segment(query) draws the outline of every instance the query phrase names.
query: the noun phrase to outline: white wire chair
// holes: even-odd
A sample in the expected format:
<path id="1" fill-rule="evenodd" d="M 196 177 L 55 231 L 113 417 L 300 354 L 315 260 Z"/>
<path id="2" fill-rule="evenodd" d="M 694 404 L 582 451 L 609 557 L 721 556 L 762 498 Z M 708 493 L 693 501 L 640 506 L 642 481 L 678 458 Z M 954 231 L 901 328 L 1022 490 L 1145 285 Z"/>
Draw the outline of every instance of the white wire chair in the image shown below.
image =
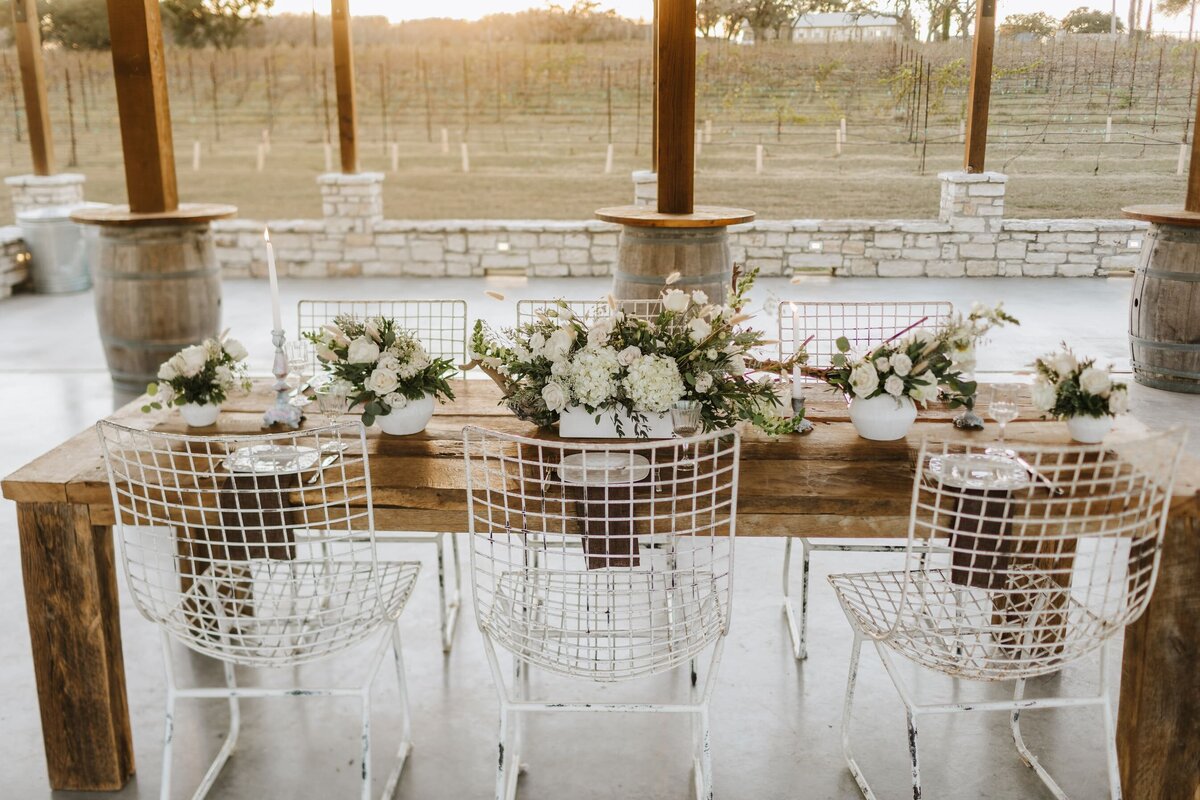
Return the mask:
<path id="1" fill-rule="evenodd" d="M 496 798 L 514 798 L 520 769 L 523 714 L 542 711 L 659 712 L 690 714 L 693 720 L 695 787 L 698 798 L 712 798 L 709 705 L 724 639 L 729 627 L 740 439 L 729 430 L 673 441 L 582 444 L 524 438 L 467 426 L 464 430 L 475 611 L 501 702 Z M 528 672 L 535 666 L 557 675 L 599 682 L 618 682 L 661 673 L 690 662 L 707 649 L 712 652 L 701 689 L 692 682 L 690 703 L 553 702 L 532 696 Z M 497 660 L 495 645 L 512 654 L 514 670 L 510 687 Z"/>
<path id="2" fill-rule="evenodd" d="M 467 304 L 464 300 L 436 299 L 432 300 L 300 300 L 297 307 L 297 328 L 301 333 L 315 331 L 342 314 L 362 319 L 380 316 L 396 320 L 398 325 L 415 333 L 431 357 L 450 359 L 457 367 L 467 364 Z M 454 532 L 381 532 L 375 534 L 379 542 L 433 544 L 436 550 L 439 603 L 439 621 L 443 650 L 448 653 L 452 648 L 462 599 L 462 571 L 459 542 Z M 447 544 L 450 552 L 452 575 L 447 574 Z M 313 350 L 314 369 L 320 368 Z"/>
<path id="3" fill-rule="evenodd" d="M 608 313 L 609 307 L 607 300 L 551 299 L 526 299 L 517 302 L 517 325 L 519 326 L 537 321 L 540 315 L 547 310 L 559 307 L 564 304 L 578 317 L 593 317 Z M 662 310 L 661 300 L 654 299 L 617 301 L 617 307 L 631 317 L 643 319 L 654 319 Z"/>
<path id="4" fill-rule="evenodd" d="M 778 335 L 780 360 L 790 358 L 802 345 L 808 354 L 808 364 L 817 367 L 831 366 L 833 355 L 838 354 L 837 339 L 844 336 L 855 350 L 867 349 L 881 344 L 911 328 L 922 327 L 932 331 L 939 331 L 953 313 L 953 304 L 947 301 L 858 302 L 782 301 L 778 307 Z M 807 655 L 807 615 L 810 584 L 810 557 L 812 552 L 898 552 L 904 549 L 902 545 L 892 545 L 875 542 L 835 544 L 797 536 L 801 553 L 800 612 L 796 615 L 791 595 L 791 568 L 793 537 L 787 537 L 785 544 L 782 580 L 783 592 L 783 607 L 795 658 L 802 661 Z M 816 379 L 802 378 L 804 383 L 817 383 Z"/>
<path id="5" fill-rule="evenodd" d="M 240 725 L 240 697 L 328 696 L 357 697 L 362 703 L 362 742 L 361 797 L 371 798 L 370 689 L 389 648 L 393 651 L 403 718 L 402 740 L 382 796 L 392 797 L 411 746 L 410 720 L 398 622 L 419 572 L 420 563 L 380 561 L 375 548 L 369 468 L 363 429 L 358 421 L 285 434 L 198 437 L 143 431 L 101 421 L 97 427 L 108 473 L 125 576 L 135 604 L 143 616 L 160 627 L 167 681 L 167 706 L 160 797 L 170 797 L 176 699 L 228 699 L 230 731 L 194 796 L 205 797 L 236 746 Z M 275 688 L 243 687 L 236 683 L 235 667 L 281 668 L 327 658 L 382 633 L 362 684 L 356 686 Z M 223 662 L 225 687 L 178 687 L 171 656 L 171 640 Z"/>
<path id="6" fill-rule="evenodd" d="M 847 764 L 866 799 L 875 797 L 852 753 L 848 739 L 861 643 L 872 641 L 906 708 L 914 799 L 921 797 L 917 720 L 919 715 L 974 711 L 1008 711 L 1013 739 L 1023 761 L 1034 770 L 1057 799 L 1067 796 L 1024 743 L 1019 726 L 1020 714 L 1031 709 L 1098 705 L 1102 708 L 1111 797 L 1121 797 L 1109 679 L 1112 670 L 1105 644 L 1145 610 L 1155 583 L 1175 470 L 1183 447 L 1184 431 L 1172 431 L 1114 447 L 1096 446 L 1016 447 L 1008 452 L 1008 489 L 974 482 L 990 468 L 964 481 L 963 456 L 995 456 L 978 444 L 922 443 L 914 485 L 905 570 L 901 571 L 832 575 L 829 579 L 855 633 L 843 714 L 842 739 Z M 1016 680 L 1012 701 L 920 704 L 893 664 L 895 655 L 950 676 L 979 681 Z M 1100 649 L 1100 687 L 1094 696 L 1025 699 L 1025 679 L 1054 672 Z"/>

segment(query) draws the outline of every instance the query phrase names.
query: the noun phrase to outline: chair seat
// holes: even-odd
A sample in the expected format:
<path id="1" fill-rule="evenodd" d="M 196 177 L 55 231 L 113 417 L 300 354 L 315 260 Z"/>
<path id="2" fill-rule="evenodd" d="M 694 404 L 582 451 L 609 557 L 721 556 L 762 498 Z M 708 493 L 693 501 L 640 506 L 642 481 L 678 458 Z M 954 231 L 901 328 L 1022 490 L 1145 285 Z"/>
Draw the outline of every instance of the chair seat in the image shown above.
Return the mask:
<path id="1" fill-rule="evenodd" d="M 912 661 L 952 676 L 983 680 L 1005 680 L 1050 673 L 1096 649 L 1113 631 L 1075 599 L 1048 574 L 1032 569 L 1011 569 L 1000 588 L 984 589 L 956 582 L 950 569 L 835 574 L 828 577 L 850 621 L 859 631 Z"/>
<path id="2" fill-rule="evenodd" d="M 481 625 L 496 643 L 528 662 L 555 673 L 586 677 L 599 681 L 618 681 L 666 671 L 689 660 L 720 635 L 725 625 L 717 579 L 711 571 L 695 570 L 653 573 L 624 568 L 601 569 L 573 572 L 532 569 L 504 572 L 496 582 L 496 596 L 492 614 L 481 619 Z"/>
<path id="3" fill-rule="evenodd" d="M 420 569 L 420 562 L 399 561 L 378 563 L 325 560 L 257 560 L 213 563 L 203 575 L 194 577 L 171 615 L 162 621 L 175 637 L 191 648 L 223 660 L 253 666 L 300 663 L 320 659 L 360 642 L 400 615 L 411 594 Z"/>

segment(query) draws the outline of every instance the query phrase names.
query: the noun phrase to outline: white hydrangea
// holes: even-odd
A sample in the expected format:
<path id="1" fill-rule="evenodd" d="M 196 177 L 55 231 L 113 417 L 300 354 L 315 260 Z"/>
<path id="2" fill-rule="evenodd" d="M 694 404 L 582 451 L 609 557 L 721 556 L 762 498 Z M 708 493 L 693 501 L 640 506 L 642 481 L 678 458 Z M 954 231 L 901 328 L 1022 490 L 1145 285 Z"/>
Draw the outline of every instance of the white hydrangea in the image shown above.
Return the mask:
<path id="1" fill-rule="evenodd" d="M 667 356 L 653 355 L 644 355 L 630 365 L 627 375 L 622 383 L 635 411 L 640 412 L 664 412 L 684 395 L 685 386 L 674 359 Z"/>
<path id="2" fill-rule="evenodd" d="M 1040 411 L 1048 412 L 1055 406 L 1057 398 L 1057 390 L 1055 386 L 1046 380 L 1040 378 L 1035 380 L 1031 387 L 1031 397 L 1034 407 Z"/>
<path id="3" fill-rule="evenodd" d="M 617 387 L 616 375 L 620 369 L 617 352 L 612 347 L 594 347 L 588 346 L 577 352 L 571 362 L 568 372 L 572 393 L 578 402 L 587 406 L 596 407 L 605 403 L 615 394 Z"/>

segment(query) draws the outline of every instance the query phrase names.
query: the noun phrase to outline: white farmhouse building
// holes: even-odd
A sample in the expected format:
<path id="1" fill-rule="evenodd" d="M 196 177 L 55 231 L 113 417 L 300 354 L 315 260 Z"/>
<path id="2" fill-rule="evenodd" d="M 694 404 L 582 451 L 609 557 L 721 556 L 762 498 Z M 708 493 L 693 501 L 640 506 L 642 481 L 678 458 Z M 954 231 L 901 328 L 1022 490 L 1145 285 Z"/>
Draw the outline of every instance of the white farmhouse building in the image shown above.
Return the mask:
<path id="1" fill-rule="evenodd" d="M 906 29 L 899 21 L 893 18 L 866 14 L 858 15 L 842 12 L 811 13 L 800 16 L 790 26 L 790 40 L 797 43 L 819 43 L 865 41 L 888 41 L 908 38 Z M 744 22 L 737 38 L 743 44 L 754 43 L 755 32 Z M 789 27 L 784 26 L 779 38 L 788 38 Z M 774 39 L 774 31 L 768 31 L 767 36 Z"/>

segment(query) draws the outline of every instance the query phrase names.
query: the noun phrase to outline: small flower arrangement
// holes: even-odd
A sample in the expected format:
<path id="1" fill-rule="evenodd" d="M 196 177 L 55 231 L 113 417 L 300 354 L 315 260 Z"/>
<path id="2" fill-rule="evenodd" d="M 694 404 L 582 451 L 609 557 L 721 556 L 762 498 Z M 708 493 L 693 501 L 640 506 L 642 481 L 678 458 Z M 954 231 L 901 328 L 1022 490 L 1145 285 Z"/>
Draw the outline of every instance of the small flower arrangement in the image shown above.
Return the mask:
<path id="1" fill-rule="evenodd" d="M 158 381 L 148 385 L 147 394 L 153 399 L 141 408 L 144 413 L 170 406 L 199 405 L 217 406 L 224 402 L 231 391 L 238 387 L 248 392 L 252 384 L 246 376 L 246 349 L 240 342 L 222 334 L 222 337 L 208 339 L 199 344 L 185 348 L 160 365 L 157 375 Z"/>
<path id="2" fill-rule="evenodd" d="M 1094 358 L 1079 358 L 1064 344 L 1062 350 L 1037 358 L 1033 364 L 1036 374 L 1031 390 L 1033 405 L 1045 414 L 1060 419 L 1113 416 L 1127 412 L 1129 404 L 1127 384 L 1112 380 L 1111 368 L 1097 368 Z"/>
<path id="3" fill-rule="evenodd" d="M 476 323 L 471 342 L 473 360 L 504 389 L 504 404 L 520 418 L 547 428 L 569 407 L 580 406 L 597 417 L 608 411 L 622 411 L 634 422 L 634 435 L 645 436 L 647 414 L 668 412 L 677 400 L 695 400 L 701 403 L 701 425 L 707 431 L 729 427 L 741 420 L 751 420 L 768 432 L 784 434 L 795 421 L 768 413 L 778 402 L 773 385 L 748 378 L 747 354 L 751 349 L 766 343 L 762 333 L 739 325 L 750 317 L 741 313 L 756 273 L 737 277 L 729 304 L 713 304 L 703 291 L 686 292 L 671 288 L 663 292 L 661 310 L 653 319 L 641 319 L 622 313 L 614 299 L 596 314 L 579 318 L 564 303 L 544 311 L 536 321 L 505 331 L 505 339 L 495 335 L 481 321 Z M 617 417 L 618 435 L 625 435 Z"/>
<path id="4" fill-rule="evenodd" d="M 989 331 L 998 326 L 1020 323 L 1000 306 L 989 308 L 976 304 L 968 315 L 955 315 L 936 333 L 924 328 L 897 332 L 898 336 L 861 354 L 851 354 L 850 342 L 844 336 L 837 340 L 838 354 L 833 355 L 831 368 L 813 373 L 848 396 L 866 399 L 886 395 L 898 399 L 907 398 L 923 406 L 941 396 L 951 408 L 973 408 L 978 383 L 970 377 L 975 365 L 974 347 Z"/>
<path id="5" fill-rule="evenodd" d="M 441 401 L 454 399 L 454 395 L 448 381 L 457 368 L 449 359 L 431 358 L 415 334 L 398 326 L 393 319 L 381 317 L 360 320 L 348 315 L 341 315 L 318 331 L 303 334 L 315 346 L 318 359 L 325 365 L 335 379 L 350 387 L 350 404 L 361 404 L 363 425 L 371 426 L 377 418 L 406 407 L 410 401 L 420 399 L 428 394 Z"/>

